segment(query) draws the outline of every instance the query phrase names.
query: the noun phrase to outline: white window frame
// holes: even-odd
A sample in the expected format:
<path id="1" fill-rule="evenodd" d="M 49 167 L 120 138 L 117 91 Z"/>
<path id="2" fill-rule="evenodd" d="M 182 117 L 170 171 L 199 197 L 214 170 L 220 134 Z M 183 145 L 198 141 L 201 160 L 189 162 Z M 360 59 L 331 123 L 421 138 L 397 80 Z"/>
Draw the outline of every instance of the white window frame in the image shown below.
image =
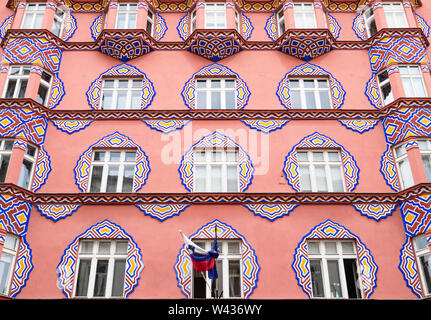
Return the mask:
<path id="1" fill-rule="evenodd" d="M 377 83 L 379 88 L 380 97 L 383 104 L 385 106 L 393 102 L 394 101 L 393 90 L 390 82 L 389 73 L 387 70 L 383 70 L 376 75 L 377 79 Z M 389 85 L 391 91 L 390 92 L 390 93 L 386 99 L 386 101 L 384 97 L 382 88 L 387 85 Z M 380 80 L 380 76 L 386 73 L 387 74 L 387 78 L 382 81 Z"/>
<path id="2" fill-rule="evenodd" d="M 195 101 L 195 109 L 203 109 L 198 107 L 198 95 L 201 93 L 205 93 L 206 99 L 206 109 L 222 110 L 227 109 L 232 110 L 237 109 L 236 78 L 196 78 L 195 81 L 196 96 Z M 212 93 L 217 93 L 215 92 L 220 92 L 220 109 L 213 108 L 212 99 Z M 234 108 L 227 108 L 226 103 L 227 99 L 226 98 L 227 92 L 232 92 L 234 96 Z M 212 81 L 220 81 L 220 87 L 213 86 L 214 82 Z M 233 86 L 227 86 L 227 81 L 233 81 Z M 199 87 L 198 83 L 203 83 L 205 80 L 205 87 Z"/>
<path id="3" fill-rule="evenodd" d="M 115 27 L 117 29 L 135 29 L 136 27 L 138 14 L 137 3 L 119 3 L 117 9 L 117 13 Z M 124 27 L 120 27 L 119 24 L 119 17 L 120 15 L 124 15 L 125 19 Z M 133 15 L 134 17 L 134 26 L 130 25 L 131 21 L 130 20 Z"/>
<path id="4" fill-rule="evenodd" d="M 356 259 L 356 268 L 358 275 L 357 284 L 362 298 L 363 296 L 362 282 L 361 280 L 360 267 L 358 264 L 358 259 L 355 241 L 351 240 L 325 240 L 307 239 L 307 247 L 309 248 L 311 243 L 318 244 L 319 249 L 319 253 L 311 253 L 308 249 L 308 260 L 320 260 L 320 263 L 322 274 L 324 297 L 312 297 L 317 299 L 340 298 L 348 298 L 347 282 L 344 267 L 344 263 L 343 259 Z M 331 291 L 327 261 L 337 261 L 340 281 L 340 285 L 342 296 L 340 297 L 331 297 Z M 342 243 L 351 243 L 353 248 L 353 253 L 344 253 L 342 247 Z M 326 253 L 326 243 L 335 243 L 336 253 Z"/>
<path id="5" fill-rule="evenodd" d="M 375 23 L 374 11 L 372 7 L 365 9 L 363 15 L 365 27 L 368 37 L 372 37 L 374 35 L 378 32 L 376 22 Z M 374 24 L 376 30 L 373 34 L 370 25 L 373 24 Z"/>
<path id="6" fill-rule="evenodd" d="M 149 35 L 152 36 L 154 35 L 155 17 L 155 13 L 152 11 L 148 9 L 147 14 L 147 19 L 146 30 Z"/>
<path id="7" fill-rule="evenodd" d="M 231 240 L 219 240 L 217 241 L 219 248 L 219 255 L 215 262 L 222 265 L 222 269 L 218 268 L 217 269 L 218 276 L 222 283 L 223 288 L 222 292 L 218 291 L 219 297 L 221 294 L 221 298 L 243 298 L 243 277 L 242 254 L 242 241 L 239 239 L 233 239 Z M 240 297 L 230 297 L 229 292 L 229 261 L 239 261 L 240 271 L 240 287 L 241 293 Z M 213 244 L 213 240 L 192 239 L 194 243 L 203 249 L 209 251 L 212 249 Z M 206 285 L 206 298 L 212 298 L 211 287 L 212 286 L 211 281 L 218 281 L 214 280 L 208 279 L 208 272 L 205 272 L 205 277 L 208 285 Z M 239 244 L 239 252 L 235 253 L 228 253 L 229 242 L 231 243 L 235 242 Z M 192 283 L 192 293 L 194 293 L 194 273 L 196 272 L 193 268 Z"/>
<path id="8" fill-rule="evenodd" d="M 122 242 L 129 242 L 129 239 L 115 239 L 117 240 L 103 239 L 94 240 L 86 239 L 80 239 L 79 244 L 79 249 L 74 282 L 74 292 L 73 297 L 80 298 L 124 298 L 124 283 L 123 286 L 123 295 L 112 297 L 112 291 L 114 275 L 115 260 L 125 260 L 126 267 L 127 269 L 127 246 L 125 253 L 119 253 L 115 252 L 117 243 Z M 94 296 L 94 289 L 96 274 L 97 262 L 100 260 L 108 260 L 108 267 L 106 284 L 104 296 Z M 91 262 L 87 291 L 87 296 L 77 296 L 79 274 L 80 260 L 90 260 Z M 99 247 L 102 242 L 110 242 L 110 249 L 109 253 L 98 253 Z M 82 244 L 86 242 L 92 242 L 92 253 L 83 253 Z"/>
<path id="9" fill-rule="evenodd" d="M 30 188 L 32 184 L 35 167 L 38 151 L 37 147 L 29 143 L 27 143 L 26 152 L 25 150 L 24 156 L 23 163 L 21 167 L 19 178 L 18 185 L 19 186 L 25 189 L 30 189 Z M 31 164 L 31 168 L 28 174 L 29 179 L 27 185 L 25 184 L 23 180 L 25 179 L 24 172 L 25 174 L 25 166 L 24 162 L 26 162 L 26 161 Z"/>
<path id="10" fill-rule="evenodd" d="M 20 237 L 10 234 L 6 233 L 6 240 L 3 247 L 2 253 L 0 257 L 0 261 L 4 258 L 4 254 L 11 256 L 11 261 L 10 268 L 7 275 L 6 282 L 5 290 L 4 292 L 0 292 L 0 295 L 7 296 L 9 296 L 10 287 L 15 269 L 16 258 L 17 256 L 18 250 L 20 243 Z M 10 239 L 14 239 L 15 241 L 15 245 L 13 248 L 9 248 L 8 245 L 8 240 Z"/>
<path id="11" fill-rule="evenodd" d="M 336 149 L 298 149 L 296 152 L 298 168 L 300 177 L 300 180 L 302 180 L 300 167 L 308 167 L 310 181 L 311 190 L 304 190 L 300 183 L 301 192 L 346 192 L 345 177 L 344 175 L 343 164 L 340 152 Z M 334 191 L 332 178 L 331 167 L 338 167 L 339 169 L 343 187 L 343 190 L 339 191 Z M 317 178 L 316 173 L 316 166 L 322 167 L 323 166 L 325 170 L 326 188 L 328 190 L 318 190 Z M 338 161 L 329 161 L 329 153 L 338 153 Z M 314 160 L 313 153 L 322 153 L 323 157 L 323 160 Z M 307 160 L 301 160 L 298 153 L 307 153 Z"/>
<path id="12" fill-rule="evenodd" d="M 277 24 L 278 32 L 279 37 L 283 35 L 286 31 L 286 26 L 284 16 L 284 9 L 282 9 L 278 11 L 276 16 L 277 20 Z"/>
<path id="13" fill-rule="evenodd" d="M 12 154 L 13 144 L 14 140 L 12 139 L 0 139 L 0 166 L 3 165 L 3 159 L 6 157 L 8 157 L 8 164 L 6 168 L 5 169 L 5 178 L 6 178 L 8 167 L 10 163 L 10 159 Z M 0 179 L 0 183 L 4 183 L 5 181 L 3 180 L 2 182 Z"/>
<path id="14" fill-rule="evenodd" d="M 61 37 L 64 27 L 64 22 L 66 14 L 66 10 L 64 8 L 58 7 L 57 7 L 54 15 L 53 26 L 52 24 L 51 32 L 57 36 L 57 37 Z M 59 22 L 60 26 L 58 34 L 57 34 L 54 32 L 54 28 L 56 21 Z"/>
<path id="15" fill-rule="evenodd" d="M 53 81 L 53 75 L 43 70 L 38 89 L 38 94 L 36 100 L 36 101 L 44 106 L 46 106 L 47 105 L 50 98 L 52 81 Z M 42 88 L 40 87 L 45 87 L 46 91 L 46 95 L 44 99 L 43 100 L 39 100 L 39 90 Z M 49 79 L 48 81 L 44 79 L 44 75 L 45 77 L 49 77 Z"/>
<path id="16" fill-rule="evenodd" d="M 416 261 L 418 265 L 418 269 L 420 278 L 422 285 L 423 291 L 425 296 L 431 296 L 431 287 L 428 287 L 427 281 L 425 279 L 423 267 L 421 261 L 420 263 L 420 258 L 423 256 L 431 256 L 431 254 L 428 244 L 426 240 L 426 236 L 427 235 L 423 234 L 421 235 L 415 236 L 412 240 L 413 247 L 415 252 Z M 418 249 L 416 240 L 420 239 L 419 238 L 424 239 L 427 244 L 426 248 L 419 248 Z M 431 257 L 430 258 L 430 263 L 431 261 Z"/>
<path id="17" fill-rule="evenodd" d="M 422 162 L 424 166 L 427 177 L 427 182 L 431 182 L 431 140 L 429 139 L 419 139 L 417 141 L 419 148 L 422 160 Z M 428 164 L 425 163 L 428 162 Z"/>
<path id="18" fill-rule="evenodd" d="M 409 27 L 408 22 L 403 4 L 402 2 L 383 2 L 383 7 L 387 24 L 388 28 L 407 28 Z M 401 16 L 401 20 L 399 19 Z"/>
<path id="19" fill-rule="evenodd" d="M 28 86 L 30 75 L 31 66 L 23 65 L 11 65 L 9 69 L 6 84 L 4 88 L 2 97 L 7 99 L 6 95 L 9 84 L 11 80 L 16 80 L 16 83 L 14 91 L 12 97 L 7 97 L 15 99 L 20 98 L 24 98 L 26 94 L 26 90 Z M 22 97 L 19 96 L 19 92 L 22 85 L 22 83 L 26 80 L 25 89 Z M 18 69 L 18 74 L 14 75 L 12 75 L 12 71 Z M 24 74 L 27 73 L 29 74 Z"/>
<path id="20" fill-rule="evenodd" d="M 44 14 L 45 16 L 46 3 L 28 3 L 24 12 L 24 14 L 21 26 L 22 29 L 41 29 L 43 24 Z M 36 21 L 36 16 L 40 16 L 41 14 L 42 18 L 40 21 L 40 27 L 39 25 L 35 25 Z M 25 28 L 26 21 L 27 20 L 31 20 L 28 27 L 27 25 Z"/>
<path id="21" fill-rule="evenodd" d="M 192 34 L 196 29 L 196 9 L 195 9 L 191 12 L 190 17 L 190 34 Z"/>
<path id="22" fill-rule="evenodd" d="M 404 144 L 394 146 L 393 149 L 393 153 L 395 160 L 401 189 L 405 189 L 410 187 L 414 185 L 414 182 L 410 165 L 407 152 L 405 148 L 405 144 L 403 143 Z M 402 162 L 406 163 L 406 167 L 405 167 L 407 171 L 402 171 L 401 168 L 401 162 Z"/>
<path id="23" fill-rule="evenodd" d="M 142 79 L 138 78 L 104 78 L 102 84 L 101 105 L 101 109 L 106 110 L 140 110 L 141 106 L 140 102 L 136 109 L 132 107 L 132 99 L 133 93 L 139 92 L 139 101 L 141 100 L 142 90 Z M 118 96 L 119 92 L 126 92 L 126 108 L 118 108 Z M 111 92 L 112 93 L 110 106 L 105 106 L 104 100 L 104 93 Z M 107 87 L 106 84 L 107 81 L 113 81 L 113 87 Z M 120 87 L 120 82 L 124 82 L 122 81 L 127 81 L 127 87 Z M 140 87 L 134 86 L 135 81 L 140 81 Z"/>
<path id="24" fill-rule="evenodd" d="M 136 163 L 136 158 L 132 161 L 126 161 L 126 153 L 130 152 L 134 152 L 136 155 L 136 150 L 130 149 L 131 150 L 115 149 L 94 149 L 89 178 L 88 192 L 103 193 L 111 192 L 114 193 L 120 193 L 122 192 L 125 167 L 133 167 L 133 175 L 132 187 L 133 189 L 134 178 L 135 180 L 134 174 Z M 118 166 L 118 171 L 117 180 L 116 191 L 107 191 L 107 183 L 109 171 L 110 166 Z M 92 182 L 93 178 L 93 169 L 95 166 L 99 167 L 103 167 L 102 172 L 101 182 L 99 191 L 91 191 Z M 110 156 L 112 152 L 120 152 L 120 160 L 117 161 L 109 160 Z M 96 152 L 104 152 L 104 160 L 95 160 Z"/>
<path id="25" fill-rule="evenodd" d="M 300 101 L 301 107 L 298 109 L 333 109 L 333 104 L 331 90 L 329 80 L 325 78 L 299 78 L 293 77 L 295 78 L 289 78 L 289 82 L 295 81 L 299 81 L 299 87 L 294 87 L 290 84 L 289 89 L 291 91 L 298 91 L 300 94 Z M 323 108 L 320 97 L 320 92 L 325 92 L 329 98 L 329 108 Z M 310 92 L 314 93 L 314 99 L 317 105 L 313 106 L 307 106 L 306 93 Z M 314 85 L 313 87 L 305 87 L 305 81 L 313 81 Z M 319 81 L 325 81 L 327 86 L 325 87 L 319 87 Z M 293 96 L 291 99 L 292 103 L 293 108 Z"/>
<path id="26" fill-rule="evenodd" d="M 313 2 L 307 2 L 305 3 L 294 3 L 294 14 L 295 28 L 300 29 L 313 29 L 317 28 L 316 15 L 315 11 L 314 4 Z"/>
<path id="27" fill-rule="evenodd" d="M 193 150 L 194 164 L 195 169 L 194 176 L 194 192 L 239 192 L 239 165 L 238 161 L 239 155 L 239 150 L 235 148 L 222 149 L 220 148 L 207 148 L 203 149 L 199 148 Z M 228 167 L 232 167 L 236 165 L 236 178 L 237 182 L 236 191 L 228 191 Z M 221 186 L 220 190 L 215 190 L 212 184 L 212 176 L 211 174 L 214 167 L 221 167 Z M 197 190 L 197 166 L 201 167 L 205 167 L 204 190 Z M 235 153 L 236 161 L 232 160 L 228 160 L 227 153 Z M 213 159 L 213 153 L 217 153 L 221 155 L 219 161 Z M 197 153 L 206 153 L 203 160 L 198 158 Z"/>
<path id="28" fill-rule="evenodd" d="M 226 8 L 225 3 L 206 3 L 205 6 L 205 28 L 208 29 L 223 29 L 227 28 L 226 15 Z M 214 26 L 209 26 L 209 21 L 208 23 L 209 17 L 211 14 L 214 18 Z"/>
<path id="29" fill-rule="evenodd" d="M 399 65 L 398 67 L 403 85 L 404 91 L 406 97 L 428 97 L 426 87 L 424 81 L 421 67 L 418 65 Z M 413 94 L 408 94 L 406 88 L 406 84 L 407 80 L 413 90 Z M 420 85 L 422 90 L 419 90 L 419 85 L 413 80 L 419 80 Z M 403 73 L 403 70 L 408 71 Z M 417 72 L 412 71 L 417 69 Z"/>

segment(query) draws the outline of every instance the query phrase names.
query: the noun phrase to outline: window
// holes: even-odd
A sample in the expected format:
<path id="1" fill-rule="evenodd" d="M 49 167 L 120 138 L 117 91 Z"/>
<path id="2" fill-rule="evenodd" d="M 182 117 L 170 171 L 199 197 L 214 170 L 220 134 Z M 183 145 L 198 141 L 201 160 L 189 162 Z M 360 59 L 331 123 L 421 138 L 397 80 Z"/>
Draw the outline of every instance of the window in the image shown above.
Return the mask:
<path id="1" fill-rule="evenodd" d="M 205 28 L 212 29 L 222 29 L 226 28 L 226 13 L 225 4 L 221 3 L 206 3 L 205 6 Z"/>
<path id="2" fill-rule="evenodd" d="M 7 140 L 3 139 L 1 140 L 0 141 L 0 183 L 4 183 L 5 181 L 6 176 L 9 163 L 12 152 L 13 144 L 13 140 Z"/>
<path id="3" fill-rule="evenodd" d="M 294 13 L 295 27 L 304 29 L 315 28 L 317 27 L 316 22 L 315 14 L 314 5 L 313 3 L 294 3 Z"/>
<path id="4" fill-rule="evenodd" d="M 289 81 L 290 88 L 289 88 L 292 101 L 292 108 L 297 109 L 330 109 L 332 106 L 329 84 L 328 80 L 320 78 L 318 79 L 300 79 L 290 78 Z"/>
<path id="5" fill-rule="evenodd" d="M 28 189 L 30 186 L 31 179 L 33 175 L 34 164 L 36 160 L 37 151 L 36 147 L 33 146 L 27 143 L 27 147 L 24 156 L 24 158 L 20 173 L 18 184 L 21 188 Z"/>
<path id="6" fill-rule="evenodd" d="M 191 32 L 189 33 L 193 33 L 196 29 L 196 8 L 191 14 L 191 20 L 190 24 L 191 28 Z"/>
<path id="7" fill-rule="evenodd" d="M 393 95 L 388 72 L 385 70 L 377 75 L 378 83 L 380 91 L 381 96 L 383 101 L 383 104 L 386 105 L 394 101 Z"/>
<path id="8" fill-rule="evenodd" d="M 128 243 L 128 240 L 99 240 L 95 241 L 91 240 L 80 240 L 77 267 L 78 265 L 77 275 L 75 282 L 75 297 L 86 297 L 90 298 L 97 297 L 107 298 L 114 297 L 123 297 Z"/>
<path id="9" fill-rule="evenodd" d="M 147 18 L 146 31 L 149 35 L 153 36 L 154 17 L 154 13 L 152 11 L 148 10 L 147 14 Z"/>
<path id="10" fill-rule="evenodd" d="M 422 158 L 422 160 L 425 170 L 427 178 L 427 181 L 430 182 L 431 180 L 431 140 L 417 140 L 418 144 Z"/>
<path id="11" fill-rule="evenodd" d="M 136 155 L 136 151 L 130 150 L 95 150 L 93 153 L 93 159 L 91 167 L 91 180 L 89 186 L 89 192 L 133 192 L 133 183 Z"/>
<path id="12" fill-rule="evenodd" d="M 240 26 L 241 26 L 240 22 L 240 18 L 238 13 L 235 9 L 235 29 L 240 33 L 241 33 L 241 29 Z"/>
<path id="13" fill-rule="evenodd" d="M 235 79 L 196 79 L 196 109 L 236 109 L 236 83 Z"/>
<path id="14" fill-rule="evenodd" d="M 383 3 L 383 6 L 387 24 L 388 28 L 408 28 L 408 24 L 404 9 L 404 8 L 401 2 L 395 2 L 391 3 Z"/>
<path id="15" fill-rule="evenodd" d="M 238 150 L 234 149 L 203 149 L 199 150 L 194 150 L 193 154 L 195 167 L 194 178 L 194 192 L 238 192 L 239 188 L 238 169 Z"/>
<path id="16" fill-rule="evenodd" d="M 14 269 L 19 242 L 19 238 L 15 236 L 10 234 L 6 234 L 5 240 L 3 248 L 0 259 L 0 295 L 8 295 L 11 281 Z"/>
<path id="17" fill-rule="evenodd" d="M 406 150 L 405 151 L 405 146 L 403 143 L 402 145 L 396 146 L 394 149 L 394 154 L 396 162 L 397 169 L 400 179 L 401 188 L 404 189 L 411 187 L 414 183 L 412 173 L 409 162 Z"/>
<path id="18" fill-rule="evenodd" d="M 45 3 L 28 3 L 25 11 L 21 28 L 24 29 L 41 29 L 42 27 L 42 23 L 44 16 L 46 5 Z"/>
<path id="19" fill-rule="evenodd" d="M 11 66 L 8 76 L 7 81 L 3 95 L 4 98 L 24 98 L 30 74 L 30 66 Z"/>
<path id="20" fill-rule="evenodd" d="M 426 97 L 427 95 L 422 75 L 421 67 L 414 65 L 406 65 L 404 66 L 399 66 L 400 75 L 402 80 L 404 90 L 407 97 Z"/>
<path id="21" fill-rule="evenodd" d="M 313 297 L 332 298 L 362 298 L 360 280 L 358 272 L 357 257 L 355 250 L 355 243 L 352 241 L 312 241 L 310 239 L 307 243 L 311 275 Z"/>
<path id="22" fill-rule="evenodd" d="M 370 37 L 371 37 L 377 33 L 377 27 L 375 22 L 374 13 L 372 8 L 368 8 L 364 13 L 364 17 L 365 27 L 369 38 Z"/>
<path id="23" fill-rule="evenodd" d="M 54 34 L 58 37 L 60 37 L 63 30 L 63 29 L 65 14 L 64 10 L 60 8 L 56 8 L 52 28 L 51 30 L 53 34 Z"/>
<path id="24" fill-rule="evenodd" d="M 121 3 L 118 5 L 117 14 L 116 24 L 115 28 L 118 29 L 135 29 L 136 27 L 137 15 L 137 4 L 135 3 Z"/>
<path id="25" fill-rule="evenodd" d="M 142 83 L 142 79 L 104 79 L 102 87 L 102 96 L 101 109 L 140 109 L 141 105 Z"/>
<path id="26" fill-rule="evenodd" d="M 223 241 L 218 241 L 220 254 L 216 261 L 216 265 L 218 276 L 218 278 L 213 280 L 209 279 L 206 274 L 193 270 L 193 298 L 209 298 L 213 297 L 222 298 L 242 298 L 242 282 L 241 259 L 242 254 L 241 249 L 241 241 L 233 240 L 225 240 Z M 199 240 L 194 243 L 207 251 L 211 250 L 213 241 L 201 241 Z"/>
<path id="27" fill-rule="evenodd" d="M 45 106 L 47 105 L 49 96 L 50 86 L 51 88 L 52 77 L 48 72 L 42 71 L 41 79 L 40 82 L 37 95 L 36 101 L 41 104 Z"/>
<path id="28" fill-rule="evenodd" d="M 413 238 L 414 248 L 416 256 L 417 261 L 419 266 L 419 272 L 423 287 L 425 295 L 431 295 L 431 256 L 429 247 L 425 235 L 421 235 Z"/>
<path id="29" fill-rule="evenodd" d="M 312 150 L 301 150 L 296 152 L 299 167 L 300 187 L 302 192 L 345 192 L 344 178 L 340 156 L 339 152 L 335 150 L 328 151 Z"/>
<path id="30" fill-rule="evenodd" d="M 286 31 L 284 17 L 284 12 L 282 8 L 277 14 L 277 21 L 279 36 L 282 36 L 285 32 Z"/>

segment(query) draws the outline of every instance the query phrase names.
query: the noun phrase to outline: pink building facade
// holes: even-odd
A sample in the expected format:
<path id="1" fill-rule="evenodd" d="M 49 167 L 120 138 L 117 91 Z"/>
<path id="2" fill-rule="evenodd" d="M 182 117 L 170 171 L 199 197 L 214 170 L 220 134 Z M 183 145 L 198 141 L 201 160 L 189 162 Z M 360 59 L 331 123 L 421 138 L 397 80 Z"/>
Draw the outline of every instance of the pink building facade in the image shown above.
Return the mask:
<path id="1" fill-rule="evenodd" d="M 6 299 L 114 298 L 146 299 L 219 298 L 282 299 L 349 298 L 364 299 L 428 299 L 431 294 L 431 105 L 430 40 L 431 4 L 427 1 L 346 0 L 284 1 L 166 1 L 78 0 L 50 1 L 10 0 L 0 6 L 1 37 L 0 98 L 0 295 Z M 220 253 L 217 263 L 219 278 L 211 283 L 205 274 L 196 273 L 179 229 L 206 250 L 217 235 Z"/>

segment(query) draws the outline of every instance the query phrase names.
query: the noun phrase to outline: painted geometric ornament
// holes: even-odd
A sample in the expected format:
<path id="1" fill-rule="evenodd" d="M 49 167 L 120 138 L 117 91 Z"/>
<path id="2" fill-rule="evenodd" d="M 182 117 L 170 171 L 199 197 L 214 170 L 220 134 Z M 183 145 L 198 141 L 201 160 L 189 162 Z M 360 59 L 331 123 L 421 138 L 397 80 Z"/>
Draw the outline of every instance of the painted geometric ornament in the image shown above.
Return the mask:
<path id="1" fill-rule="evenodd" d="M 364 216 L 365 216 L 371 219 L 378 221 L 392 215 L 397 206 L 396 204 L 373 204 L 355 203 L 357 204 L 352 204 L 354 208 Z"/>
<path id="2" fill-rule="evenodd" d="M 431 230 L 431 194 L 422 194 L 422 195 L 404 202 L 400 205 L 400 209 L 403 221 L 405 232 L 408 237 L 413 237 L 427 232 Z"/>
<path id="3" fill-rule="evenodd" d="M 380 168 L 380 172 L 381 172 L 387 184 L 395 191 L 400 191 L 400 184 L 397 172 L 395 158 L 392 151 L 392 146 L 391 148 L 390 144 L 384 153 L 381 158 L 380 164 L 381 164 Z"/>
<path id="4" fill-rule="evenodd" d="M 182 204 L 138 204 L 140 203 L 134 205 L 145 214 L 149 216 L 162 222 L 167 219 L 172 217 L 177 216 L 190 205 Z"/>
<path id="5" fill-rule="evenodd" d="M 291 78 L 306 77 L 311 78 L 314 76 L 323 76 L 328 80 L 330 89 L 332 104 L 332 109 L 337 109 L 341 107 L 344 102 L 345 92 L 342 86 L 339 81 L 334 78 L 331 73 L 316 65 L 309 63 L 305 63 L 298 66 L 293 69 L 286 74 L 279 84 L 276 93 L 281 103 L 284 107 L 288 109 L 292 109 L 292 102 L 291 100 L 289 79 Z"/>
<path id="6" fill-rule="evenodd" d="M 194 150 L 221 148 L 229 148 L 238 150 L 237 166 L 238 170 L 239 192 L 243 192 L 248 188 L 252 181 L 254 170 L 255 170 L 248 154 L 243 150 L 241 146 L 236 143 L 230 138 L 216 131 L 211 134 L 204 137 L 192 146 L 184 155 L 181 161 L 179 169 L 178 169 L 182 183 L 188 191 L 193 192 L 194 188 L 194 172 L 195 168 L 194 163 Z"/>
<path id="7" fill-rule="evenodd" d="M 113 67 L 108 70 L 100 75 L 90 86 L 86 93 L 88 102 L 91 107 L 96 110 L 100 110 L 102 106 L 101 105 L 101 97 L 103 82 L 104 78 L 127 77 L 137 77 L 142 78 L 142 86 L 141 105 L 140 109 L 145 109 L 151 104 L 153 99 L 155 95 L 155 91 L 152 82 L 147 78 L 146 74 L 141 71 L 137 68 L 128 64 L 124 63 Z"/>
<path id="8" fill-rule="evenodd" d="M 302 139 L 299 143 L 294 146 L 285 159 L 283 171 L 289 184 L 297 191 L 301 191 L 299 171 L 297 156 L 297 149 L 338 149 L 340 152 L 341 159 L 343 166 L 346 190 L 348 192 L 353 191 L 358 183 L 359 175 L 359 169 L 353 157 L 344 147 L 325 135 L 316 132 Z"/>
<path id="9" fill-rule="evenodd" d="M 245 207 L 256 215 L 269 220 L 272 221 L 282 217 L 287 216 L 299 205 L 296 204 L 244 204 Z"/>
<path id="10" fill-rule="evenodd" d="M 307 240 L 326 239 L 347 239 L 354 240 L 356 245 L 357 258 L 359 269 L 363 298 L 370 298 L 376 286 L 376 275 L 378 268 L 369 250 L 357 236 L 341 225 L 328 219 L 315 227 L 306 235 L 303 238 L 296 249 L 295 248 L 294 259 L 292 265 L 299 285 L 310 298 L 313 297 L 312 290 L 312 283 L 308 253 Z"/>
<path id="11" fill-rule="evenodd" d="M 57 267 L 57 270 L 59 275 L 58 282 L 60 287 L 67 298 L 73 297 L 73 292 L 74 280 L 76 276 L 76 269 L 78 265 L 78 260 L 79 244 L 81 239 L 115 239 L 128 240 L 125 276 L 124 281 L 124 297 L 126 297 L 135 289 L 144 267 L 142 260 L 141 250 L 131 236 L 124 231 L 120 226 L 108 220 L 105 220 L 92 226 L 83 233 L 75 238 L 71 244 L 66 248 Z"/>
<path id="12" fill-rule="evenodd" d="M 222 222 L 217 219 L 205 225 L 192 235 L 189 238 L 193 240 L 199 240 L 214 239 L 216 231 L 217 229 L 217 239 L 222 240 L 241 240 L 241 268 L 242 272 L 241 276 L 242 288 L 242 297 L 247 298 L 252 294 L 257 285 L 258 275 L 260 269 L 254 249 L 250 245 L 245 238 L 229 225 Z M 191 260 L 185 243 L 180 250 L 174 268 L 177 279 L 177 285 L 181 290 L 184 295 L 188 298 L 193 298 L 192 294 L 193 290 L 192 285 L 192 281 L 193 269 Z"/>
<path id="13" fill-rule="evenodd" d="M 249 100 L 250 92 L 246 84 L 239 76 L 239 75 L 227 67 L 216 63 L 215 63 L 208 66 L 204 67 L 198 71 L 186 82 L 183 90 L 181 94 L 185 103 L 188 108 L 192 109 L 196 109 L 195 103 L 196 101 L 196 82 L 197 78 L 203 77 L 202 78 L 215 76 L 222 77 L 234 78 L 236 85 L 236 108 L 241 109 L 245 107 Z"/>
<path id="14" fill-rule="evenodd" d="M 90 170 L 93 157 L 93 152 L 95 149 L 106 148 L 130 148 L 136 150 L 136 163 L 134 172 L 133 187 L 133 192 L 137 192 L 146 182 L 150 170 L 148 158 L 142 149 L 129 138 L 117 132 L 104 137 L 89 147 L 80 157 L 74 169 L 76 183 L 82 192 L 88 192 L 88 187 Z"/>

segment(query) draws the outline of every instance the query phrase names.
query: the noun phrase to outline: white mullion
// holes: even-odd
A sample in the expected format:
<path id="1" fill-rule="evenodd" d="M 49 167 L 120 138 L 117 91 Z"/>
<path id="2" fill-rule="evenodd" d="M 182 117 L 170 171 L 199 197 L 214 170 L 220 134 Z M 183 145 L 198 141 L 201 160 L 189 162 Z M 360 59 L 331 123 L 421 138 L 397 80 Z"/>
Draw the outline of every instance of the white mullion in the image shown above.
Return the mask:
<path id="1" fill-rule="evenodd" d="M 299 87 L 301 99 L 301 109 L 307 109 L 306 94 L 305 90 L 306 90 L 304 85 L 304 81 L 303 79 L 299 79 Z"/>
<path id="2" fill-rule="evenodd" d="M 118 170 L 118 174 L 116 191 L 118 192 L 122 192 L 123 179 L 124 173 L 125 156 L 125 152 L 121 152 L 120 155 L 120 161 L 118 165 L 119 166 Z"/>
<path id="3" fill-rule="evenodd" d="M 221 109 L 226 109 L 226 94 L 225 81 L 224 79 L 220 79 L 220 105 Z"/>
<path id="4" fill-rule="evenodd" d="M 318 109 L 322 109 L 322 107 L 320 99 L 320 91 L 318 85 L 318 81 L 317 79 L 313 79 L 314 83 L 314 93 L 316 104 L 316 108 Z"/>
<path id="5" fill-rule="evenodd" d="M 344 268 L 344 258 L 347 258 L 347 256 L 344 256 L 342 252 L 341 241 L 336 242 L 338 261 L 339 275 L 341 288 L 342 298 L 348 298 L 348 293 L 346 279 Z"/>
<path id="6" fill-rule="evenodd" d="M 93 246 L 93 253 L 91 257 L 91 261 L 89 278 L 88 282 L 87 295 L 88 298 L 93 298 L 94 296 L 94 288 L 96 275 L 97 265 L 97 259 L 95 255 L 94 250 L 97 245 L 98 248 L 98 242 L 95 242 Z"/>
<path id="7" fill-rule="evenodd" d="M 109 164 L 106 160 L 106 158 L 105 159 L 103 165 L 102 175 L 101 182 L 100 192 L 106 192 L 107 188 L 107 183 L 109 172 Z M 107 152 L 108 155 L 110 153 L 108 152 Z M 105 158 L 106 156 L 106 154 L 105 153 Z"/>
<path id="8" fill-rule="evenodd" d="M 331 294 L 331 292 L 329 276 L 325 249 L 323 241 L 319 241 L 319 248 L 321 255 L 320 262 L 321 260 L 322 278 L 324 290 L 324 297 L 326 298 L 330 298 Z"/>
<path id="9" fill-rule="evenodd" d="M 224 256 L 222 261 L 223 267 L 223 298 L 229 298 L 229 259 L 226 258 L 226 256 Z M 224 247 L 224 252 L 228 253 L 227 252 L 227 242 L 224 242 L 223 244 L 225 248 Z"/>
<path id="10" fill-rule="evenodd" d="M 328 192 L 332 192 L 334 190 L 333 188 L 332 179 L 331 168 L 329 162 L 329 157 L 327 151 L 323 151 L 324 164 L 325 172 L 327 183 L 327 190 Z"/>
<path id="11" fill-rule="evenodd" d="M 211 81 L 212 80 L 208 79 L 206 81 L 206 109 L 212 109 L 211 100 Z"/>
<path id="12" fill-rule="evenodd" d="M 115 245 L 113 241 L 110 241 L 110 247 L 108 261 L 108 267 L 106 279 L 105 297 L 109 299 L 112 295 L 113 274 L 114 272 L 115 260 L 114 255 Z"/>

